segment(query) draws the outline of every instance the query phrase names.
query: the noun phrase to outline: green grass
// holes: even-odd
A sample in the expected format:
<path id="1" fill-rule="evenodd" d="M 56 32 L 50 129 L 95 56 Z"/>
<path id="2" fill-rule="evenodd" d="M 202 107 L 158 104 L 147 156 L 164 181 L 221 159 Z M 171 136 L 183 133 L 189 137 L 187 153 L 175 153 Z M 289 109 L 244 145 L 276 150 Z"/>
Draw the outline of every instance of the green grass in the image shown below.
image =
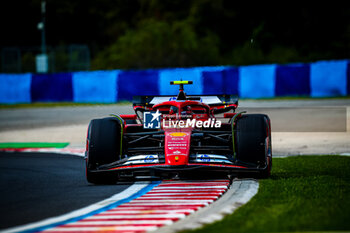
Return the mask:
<path id="1" fill-rule="evenodd" d="M 0 143 L 0 149 L 7 149 L 12 148 L 10 149 L 27 148 L 63 148 L 69 145 L 69 143 L 57 143 L 39 142 L 10 142 L 6 143 Z"/>
<path id="2" fill-rule="evenodd" d="M 218 232 L 222 233 L 245 232 L 313 232 L 336 231 L 350 231 L 350 157 L 336 156 L 297 156 L 299 157 L 277 158 L 273 160 L 273 167 L 271 179 L 259 180 L 260 184 L 258 194 L 251 199 L 247 204 L 239 208 L 236 212 L 231 215 L 226 216 L 223 220 L 194 231 L 200 233 Z"/>

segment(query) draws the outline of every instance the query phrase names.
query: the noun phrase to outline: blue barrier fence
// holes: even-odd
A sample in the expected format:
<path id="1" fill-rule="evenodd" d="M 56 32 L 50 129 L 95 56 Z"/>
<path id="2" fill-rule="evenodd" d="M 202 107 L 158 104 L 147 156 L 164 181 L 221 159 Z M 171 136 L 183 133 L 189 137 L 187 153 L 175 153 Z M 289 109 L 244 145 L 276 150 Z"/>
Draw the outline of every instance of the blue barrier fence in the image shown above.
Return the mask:
<path id="1" fill-rule="evenodd" d="M 321 61 L 312 63 L 279 65 L 275 64 L 234 67 L 230 66 L 158 69 L 131 71 L 118 70 L 43 74 L 0 74 L 0 103 L 9 103 L 54 102 L 107 103 L 111 103 L 124 100 L 131 100 L 133 95 L 176 95 L 179 87 L 169 85 L 170 80 L 193 80 L 194 85 L 185 86 L 186 93 L 199 95 L 220 94 L 234 94 L 244 98 L 270 98 L 282 96 L 296 96 L 329 97 L 350 95 L 350 60 L 338 60 L 336 61 Z"/>

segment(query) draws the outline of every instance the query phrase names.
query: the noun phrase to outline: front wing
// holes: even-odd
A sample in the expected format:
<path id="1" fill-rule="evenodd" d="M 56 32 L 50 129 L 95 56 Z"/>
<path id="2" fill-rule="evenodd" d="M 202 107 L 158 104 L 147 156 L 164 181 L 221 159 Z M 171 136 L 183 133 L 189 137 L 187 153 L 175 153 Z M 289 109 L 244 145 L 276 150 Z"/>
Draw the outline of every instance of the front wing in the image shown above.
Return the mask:
<path id="1" fill-rule="evenodd" d="M 156 164 L 125 165 L 105 168 L 90 171 L 92 172 L 115 173 L 119 175 L 119 177 L 130 177 L 145 176 L 149 175 L 154 177 L 155 176 L 162 176 L 165 174 L 180 174 L 184 173 L 188 174 L 192 174 L 199 173 L 197 174 L 205 173 L 225 175 L 251 174 L 257 174 L 261 172 L 268 167 L 257 167 L 237 165 L 223 164 L 199 163 L 190 163 L 186 165 L 178 165 Z"/>

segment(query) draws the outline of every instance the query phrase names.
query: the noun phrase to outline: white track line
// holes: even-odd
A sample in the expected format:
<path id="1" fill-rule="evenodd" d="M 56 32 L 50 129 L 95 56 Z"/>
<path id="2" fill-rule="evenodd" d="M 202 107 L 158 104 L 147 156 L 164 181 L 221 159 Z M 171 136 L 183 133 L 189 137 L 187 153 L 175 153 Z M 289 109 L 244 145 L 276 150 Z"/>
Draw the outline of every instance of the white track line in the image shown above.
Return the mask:
<path id="1" fill-rule="evenodd" d="M 213 202 L 213 200 L 203 200 L 199 199 L 195 200 L 175 200 L 163 199 L 155 200 L 151 199 L 147 200 L 138 200 L 136 199 L 128 203 L 140 203 L 157 204 L 169 204 L 176 203 L 174 204 L 184 203 L 188 203 L 192 204 L 194 203 L 198 204 L 207 203 Z"/>
<path id="2" fill-rule="evenodd" d="M 193 210 L 189 209 L 168 210 L 121 210 L 115 209 L 117 210 L 110 210 L 103 213 L 107 213 L 124 214 L 148 214 L 152 213 L 157 214 L 167 214 L 186 213 L 190 213 L 194 212 Z"/>
<path id="3" fill-rule="evenodd" d="M 183 214 L 154 214 L 142 215 L 138 214 L 130 215 L 109 215 L 99 214 L 101 215 L 96 215 L 83 219 L 86 220 L 103 220 L 111 219 L 116 220 L 139 219 L 148 219 L 167 218 L 183 218 L 187 215 Z"/>
<path id="4" fill-rule="evenodd" d="M 80 221 L 73 223 L 66 224 L 65 226 L 76 226 L 95 225 L 119 225 L 128 225 L 133 224 L 138 225 L 155 224 L 169 225 L 173 223 L 173 221 L 169 220 L 140 220 L 136 221 L 122 220 L 116 220 L 114 221 Z"/>
<path id="5" fill-rule="evenodd" d="M 136 203 L 128 202 L 130 203 L 126 203 L 125 205 L 132 206 L 151 206 L 149 205 L 156 206 L 160 206 L 167 205 L 176 206 L 181 205 L 183 204 L 178 202 L 172 203 L 158 203 L 160 202 L 150 203 L 146 202 L 140 203 Z M 193 202 L 191 203 L 186 203 L 186 205 L 208 205 L 209 202 Z"/>
<path id="6" fill-rule="evenodd" d="M 143 196 L 137 199 L 138 200 L 160 200 L 158 201 L 165 199 L 163 200 L 167 199 L 166 200 L 170 199 L 179 201 L 184 200 L 212 200 L 217 199 L 217 196 L 181 196 L 175 197 L 171 195 L 166 195 L 164 196 Z"/>
<path id="7" fill-rule="evenodd" d="M 108 226 L 109 227 L 60 227 L 54 228 L 43 232 L 87 232 L 91 231 L 92 232 L 108 232 L 108 231 L 112 232 L 116 232 L 120 231 L 125 232 L 144 231 L 150 231 L 155 230 L 158 228 L 154 226 L 116 226 L 112 227 Z"/>
<path id="8" fill-rule="evenodd" d="M 146 195 L 157 195 L 171 194 L 188 195 L 215 195 L 220 194 L 225 192 L 227 190 L 223 191 L 188 191 L 180 191 L 182 190 L 174 191 L 173 190 L 166 192 L 167 191 L 162 191 L 156 192 L 152 191 L 148 194 Z"/>

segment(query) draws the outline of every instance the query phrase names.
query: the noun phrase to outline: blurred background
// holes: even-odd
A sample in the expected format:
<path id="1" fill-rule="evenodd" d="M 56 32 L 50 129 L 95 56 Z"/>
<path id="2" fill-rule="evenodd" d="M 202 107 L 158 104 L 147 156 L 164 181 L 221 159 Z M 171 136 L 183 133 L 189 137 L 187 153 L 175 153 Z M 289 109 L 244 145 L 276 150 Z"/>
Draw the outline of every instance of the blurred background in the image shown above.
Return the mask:
<path id="1" fill-rule="evenodd" d="M 237 66 L 254 64 L 308 62 L 350 58 L 350 9 L 346 3 L 331 2 L 302 4 L 284 1 L 270 5 L 263 2 L 257 4 L 251 2 L 243 4 L 239 1 L 223 0 L 128 0 L 45 0 L 13 0 L 0 2 L 0 31 L 1 73 L 21 73 L 38 71 L 37 63 L 43 60 L 47 67 L 47 72 L 62 72 L 84 70 L 129 69 L 230 65 Z"/>

